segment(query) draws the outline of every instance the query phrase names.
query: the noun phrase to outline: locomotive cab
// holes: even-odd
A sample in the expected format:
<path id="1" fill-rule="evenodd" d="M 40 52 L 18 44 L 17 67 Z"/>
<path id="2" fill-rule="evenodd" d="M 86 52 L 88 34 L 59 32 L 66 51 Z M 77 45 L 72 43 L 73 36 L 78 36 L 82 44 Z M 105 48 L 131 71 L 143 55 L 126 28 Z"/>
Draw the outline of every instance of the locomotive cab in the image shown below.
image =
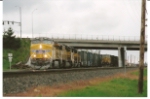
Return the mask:
<path id="1" fill-rule="evenodd" d="M 47 38 L 34 38 L 36 39 L 32 39 L 31 42 L 31 47 L 30 50 L 31 48 L 30 52 L 31 62 L 32 65 L 41 66 L 49 64 L 52 59 L 52 46 L 54 42 L 51 40 Z"/>

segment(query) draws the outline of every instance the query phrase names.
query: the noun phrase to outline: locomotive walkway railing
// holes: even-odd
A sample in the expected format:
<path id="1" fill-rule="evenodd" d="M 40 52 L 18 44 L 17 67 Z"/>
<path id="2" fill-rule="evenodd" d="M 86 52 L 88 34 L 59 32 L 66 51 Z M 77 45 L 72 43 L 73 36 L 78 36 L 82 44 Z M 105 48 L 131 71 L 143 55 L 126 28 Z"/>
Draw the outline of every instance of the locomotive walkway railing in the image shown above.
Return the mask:
<path id="1" fill-rule="evenodd" d="M 81 35 L 77 34 L 68 34 L 70 35 L 66 34 L 39 34 L 41 35 L 36 35 L 33 37 L 48 37 L 54 39 L 68 39 L 83 40 L 100 40 L 115 41 L 140 41 L 140 36 L 122 36 L 108 35 L 91 35 L 79 34 Z M 147 42 L 147 36 L 145 36 L 145 42 Z"/>

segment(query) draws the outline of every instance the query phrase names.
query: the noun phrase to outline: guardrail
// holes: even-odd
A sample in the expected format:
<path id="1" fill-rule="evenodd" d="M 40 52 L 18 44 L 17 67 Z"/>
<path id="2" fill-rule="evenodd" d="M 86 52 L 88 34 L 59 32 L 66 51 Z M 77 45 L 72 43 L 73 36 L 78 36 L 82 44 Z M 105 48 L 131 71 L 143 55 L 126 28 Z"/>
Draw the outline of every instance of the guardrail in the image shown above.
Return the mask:
<path id="1" fill-rule="evenodd" d="M 116 41 L 140 41 L 140 36 L 122 36 L 108 35 L 90 35 L 80 34 L 82 35 L 76 34 L 50 34 L 52 35 L 46 34 L 42 34 L 38 35 L 34 35 L 34 37 L 47 37 L 55 39 L 68 39 L 83 40 L 101 40 Z M 147 36 L 145 36 L 145 40 L 147 43 Z"/>

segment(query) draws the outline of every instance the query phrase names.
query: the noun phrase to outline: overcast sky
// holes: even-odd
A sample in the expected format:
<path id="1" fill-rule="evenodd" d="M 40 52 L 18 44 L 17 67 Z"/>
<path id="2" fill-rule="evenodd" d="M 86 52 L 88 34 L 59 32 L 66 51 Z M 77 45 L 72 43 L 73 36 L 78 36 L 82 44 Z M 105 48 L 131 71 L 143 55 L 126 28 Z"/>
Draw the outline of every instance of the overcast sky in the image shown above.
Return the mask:
<path id="1" fill-rule="evenodd" d="M 98 35 L 107 35 L 128 36 L 140 36 L 140 28 L 141 4 L 141 0 L 4 0 L 3 3 L 3 20 L 7 20 L 20 22 L 20 19 L 19 8 L 14 6 L 18 6 L 21 7 L 22 14 L 22 35 L 24 36 L 28 35 L 29 37 L 32 33 L 32 22 L 33 20 L 33 25 L 34 37 L 35 35 L 50 34 L 48 35 L 55 34 L 74 34 L 81 35 L 79 34 Z M 20 32 L 19 27 L 18 25 L 15 25 L 19 28 L 15 30 L 16 32 Z M 33 15 L 33 19 L 32 21 L 32 17 Z"/>
<path id="2" fill-rule="evenodd" d="M 101 38 L 102 36 L 103 35 L 111 37 L 115 36 L 116 37 L 122 36 L 123 37 L 129 37 L 134 40 L 135 36 L 138 40 L 140 35 L 141 5 L 141 0 L 4 0 L 3 3 L 3 20 L 6 20 L 20 22 L 20 17 L 19 8 L 14 6 L 18 6 L 21 7 L 22 15 L 22 36 L 25 37 L 32 37 L 32 28 L 33 30 L 33 36 L 49 36 L 53 35 L 58 36 L 64 36 L 68 35 L 72 37 L 76 36 L 80 37 L 81 36 L 85 38 L 88 37 L 86 36 L 93 37 L 92 36 Z M 20 27 L 17 24 L 13 25 L 13 26 L 15 34 L 19 36 L 20 31 Z M 139 52 L 135 52 L 134 56 L 139 57 Z M 109 51 L 112 53 L 118 54 L 118 52 L 116 51 Z M 107 51 L 102 51 L 102 53 L 106 54 L 109 52 Z M 134 53 L 133 52 L 129 52 L 128 54 L 129 56 Z M 10 26 L 6 25 L 4 26 L 7 28 Z M 147 32 L 146 30 L 146 34 L 147 36 Z M 33 16 L 33 20 L 32 19 Z M 33 21 L 33 25 L 32 24 Z"/>

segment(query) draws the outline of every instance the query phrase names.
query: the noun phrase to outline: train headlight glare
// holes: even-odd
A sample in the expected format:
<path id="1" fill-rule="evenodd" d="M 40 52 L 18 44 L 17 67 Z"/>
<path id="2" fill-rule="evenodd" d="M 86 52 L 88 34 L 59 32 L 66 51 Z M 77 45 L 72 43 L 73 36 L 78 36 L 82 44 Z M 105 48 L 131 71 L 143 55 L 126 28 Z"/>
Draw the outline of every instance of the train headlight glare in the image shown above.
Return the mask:
<path id="1" fill-rule="evenodd" d="M 36 55 L 33 56 L 36 57 Z"/>
<path id="2" fill-rule="evenodd" d="M 41 50 L 42 46 L 40 43 L 40 48 Z"/>
<path id="3" fill-rule="evenodd" d="M 44 57 L 47 58 L 47 55 L 45 53 Z"/>

